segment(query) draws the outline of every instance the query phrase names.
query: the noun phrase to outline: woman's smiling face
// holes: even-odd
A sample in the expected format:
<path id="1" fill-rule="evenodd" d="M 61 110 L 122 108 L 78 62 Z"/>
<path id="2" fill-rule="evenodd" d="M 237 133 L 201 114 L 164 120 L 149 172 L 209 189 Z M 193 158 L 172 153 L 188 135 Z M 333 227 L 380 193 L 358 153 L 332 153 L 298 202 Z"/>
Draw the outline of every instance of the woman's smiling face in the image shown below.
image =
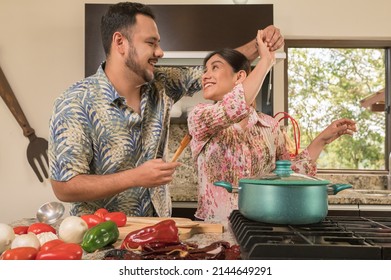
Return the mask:
<path id="1" fill-rule="evenodd" d="M 203 94 L 204 98 L 209 100 L 218 101 L 222 100 L 223 96 L 232 90 L 237 80 L 237 74 L 233 70 L 229 63 L 219 55 L 215 53 L 206 63 L 204 72 L 202 76 L 202 80 Z"/>

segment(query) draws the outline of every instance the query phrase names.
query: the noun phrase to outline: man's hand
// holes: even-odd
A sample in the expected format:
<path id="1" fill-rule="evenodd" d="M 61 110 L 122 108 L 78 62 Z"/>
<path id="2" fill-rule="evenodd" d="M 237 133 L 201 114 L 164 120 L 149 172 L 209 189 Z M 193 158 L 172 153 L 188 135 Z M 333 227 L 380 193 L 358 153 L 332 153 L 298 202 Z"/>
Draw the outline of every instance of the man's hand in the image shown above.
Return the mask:
<path id="1" fill-rule="evenodd" d="M 137 169 L 137 180 L 139 185 L 145 187 L 154 187 L 167 184 L 171 182 L 176 168 L 182 164 L 178 162 L 165 162 L 161 159 L 154 159 L 146 162 L 133 170 L 136 171 Z"/>
<path id="2" fill-rule="evenodd" d="M 263 29 L 264 32 L 263 33 L 264 37 L 263 38 L 270 50 L 271 51 L 275 51 L 284 46 L 284 37 L 281 35 L 280 30 L 280 29 L 272 25 L 270 25 Z"/>

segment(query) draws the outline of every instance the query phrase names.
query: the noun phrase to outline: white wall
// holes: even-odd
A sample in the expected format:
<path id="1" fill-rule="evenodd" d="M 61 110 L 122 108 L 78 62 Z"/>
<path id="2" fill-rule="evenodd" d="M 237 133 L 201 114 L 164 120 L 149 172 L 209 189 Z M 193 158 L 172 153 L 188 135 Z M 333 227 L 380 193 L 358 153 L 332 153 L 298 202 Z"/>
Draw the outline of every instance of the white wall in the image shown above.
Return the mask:
<path id="1" fill-rule="evenodd" d="M 45 0 L 0 0 L 0 64 L 27 118 L 39 137 L 48 138 L 48 123 L 54 99 L 72 83 L 82 78 L 84 73 L 84 3 L 113 3 L 117 1 Z M 253 1 L 249 0 L 247 4 L 274 4 L 274 13 L 275 25 L 279 27 L 286 38 L 356 38 L 391 39 L 390 18 L 391 0 L 377 0 L 367 1 L 333 0 L 323 1 L 297 0 Z M 45 202 L 56 200 L 48 181 L 40 183 L 27 162 L 26 151 L 29 140 L 23 136 L 22 131 L 3 101 L 0 100 L 0 222 L 9 222 L 25 217 L 33 217 L 38 207 Z M 142 1 L 148 4 L 231 4 L 233 1 L 201 1 Z M 277 67 L 277 95 L 282 96 L 283 87 L 282 80 L 282 62 Z"/>

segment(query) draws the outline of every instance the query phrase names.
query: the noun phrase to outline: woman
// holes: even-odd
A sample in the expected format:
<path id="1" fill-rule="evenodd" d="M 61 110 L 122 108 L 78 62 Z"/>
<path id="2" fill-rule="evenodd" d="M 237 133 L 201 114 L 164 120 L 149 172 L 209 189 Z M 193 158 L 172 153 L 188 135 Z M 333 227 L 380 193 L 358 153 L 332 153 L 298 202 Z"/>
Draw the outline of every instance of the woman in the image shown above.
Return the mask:
<path id="1" fill-rule="evenodd" d="M 250 74 L 250 62 L 240 52 L 230 49 L 225 49 L 211 53 L 204 60 L 205 70 L 202 79 L 203 95 L 205 99 L 215 101 L 215 104 L 198 104 L 190 113 L 188 117 L 189 132 L 192 137 L 190 145 L 197 169 L 199 185 L 198 198 L 198 208 L 195 214 L 196 219 L 225 222 L 233 209 L 238 209 L 238 195 L 229 193 L 224 189 L 213 185 L 214 182 L 224 180 L 238 186 L 239 180 L 244 177 L 258 176 L 274 170 L 276 160 L 283 159 L 290 159 L 284 136 L 279 127 L 278 121 L 268 115 L 257 113 L 253 105 L 265 77 L 275 62 L 274 52 L 270 52 L 262 40 L 263 31 L 258 31 L 256 40 L 258 52 L 261 58 Z M 344 134 L 351 134 L 356 131 L 355 122 L 347 119 L 341 119 L 334 122 L 315 138 L 309 146 L 292 160 L 293 171 L 314 175 L 316 171 L 316 161 L 324 146 Z"/>

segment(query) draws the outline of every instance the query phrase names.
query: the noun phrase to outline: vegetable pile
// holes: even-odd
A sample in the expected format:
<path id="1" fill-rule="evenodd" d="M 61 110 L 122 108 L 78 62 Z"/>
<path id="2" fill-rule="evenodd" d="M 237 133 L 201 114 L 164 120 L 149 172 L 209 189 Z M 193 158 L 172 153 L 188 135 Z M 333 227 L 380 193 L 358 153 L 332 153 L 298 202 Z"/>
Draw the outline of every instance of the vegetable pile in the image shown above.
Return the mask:
<path id="1" fill-rule="evenodd" d="M 125 225 L 127 220 L 126 214 L 122 212 L 110 212 L 106 209 L 102 208 L 94 212 L 93 214 L 83 215 L 79 217 L 75 216 L 66 217 L 59 226 L 58 233 L 55 228 L 48 224 L 39 222 L 26 226 L 18 226 L 12 227 L 7 224 L 0 223 L 0 260 L 81 260 L 84 252 L 90 253 L 115 243 L 119 237 L 119 232 L 118 227 Z"/>

